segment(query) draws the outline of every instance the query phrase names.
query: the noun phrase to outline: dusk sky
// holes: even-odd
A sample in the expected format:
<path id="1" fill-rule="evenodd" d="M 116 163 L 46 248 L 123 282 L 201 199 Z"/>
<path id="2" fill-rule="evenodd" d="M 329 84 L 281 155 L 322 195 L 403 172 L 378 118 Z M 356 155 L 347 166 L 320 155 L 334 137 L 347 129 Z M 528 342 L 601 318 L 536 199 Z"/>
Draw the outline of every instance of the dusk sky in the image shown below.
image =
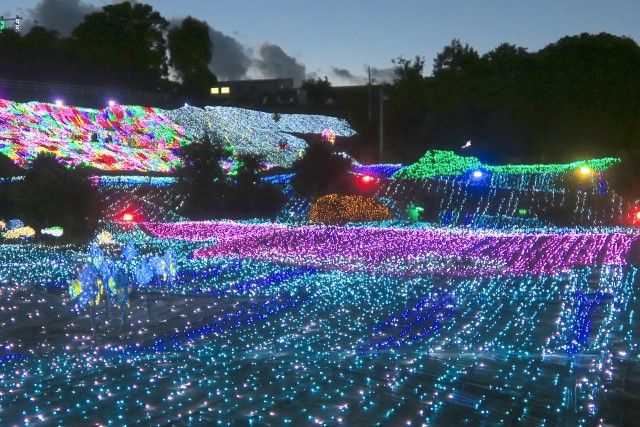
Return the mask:
<path id="1" fill-rule="evenodd" d="M 640 0 L 539 0 L 533 1 L 501 0 L 465 1 L 443 0 L 241 0 L 237 1 L 183 0 L 152 0 L 146 2 L 161 12 L 167 19 L 172 20 L 190 15 L 209 23 L 214 41 L 214 71 L 222 78 L 274 77 L 278 73 L 293 73 L 296 78 L 326 76 L 336 85 L 360 83 L 366 74 L 366 65 L 374 66 L 379 78 L 390 77 L 391 59 L 401 55 L 406 57 L 425 56 L 429 69 L 436 54 L 455 37 L 469 44 L 483 54 L 503 42 L 513 43 L 535 51 L 565 35 L 607 32 L 640 40 Z M 108 1 L 52 0 L 0 0 L 0 12 L 10 16 L 18 13 L 25 17 L 25 28 L 32 19 L 67 33 L 86 12 L 112 2 Z"/>

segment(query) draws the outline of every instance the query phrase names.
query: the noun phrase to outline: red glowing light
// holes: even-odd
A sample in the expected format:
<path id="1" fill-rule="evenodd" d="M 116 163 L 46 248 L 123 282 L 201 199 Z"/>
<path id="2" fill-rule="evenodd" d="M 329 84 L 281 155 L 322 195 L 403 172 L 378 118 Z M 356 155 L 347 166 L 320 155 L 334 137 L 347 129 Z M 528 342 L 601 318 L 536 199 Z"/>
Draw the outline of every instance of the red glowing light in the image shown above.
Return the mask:
<path id="1" fill-rule="evenodd" d="M 134 218 L 133 214 L 129 213 L 124 213 L 122 216 L 122 220 L 126 222 L 131 222 L 135 219 Z"/>
<path id="2" fill-rule="evenodd" d="M 373 176 L 364 174 L 360 174 L 355 177 L 355 182 L 360 191 L 364 191 L 368 192 L 372 191 L 376 188 L 377 178 Z"/>
<path id="3" fill-rule="evenodd" d="M 630 213 L 629 217 L 631 224 L 632 225 L 636 226 L 640 226 L 640 208 L 636 207 Z"/>

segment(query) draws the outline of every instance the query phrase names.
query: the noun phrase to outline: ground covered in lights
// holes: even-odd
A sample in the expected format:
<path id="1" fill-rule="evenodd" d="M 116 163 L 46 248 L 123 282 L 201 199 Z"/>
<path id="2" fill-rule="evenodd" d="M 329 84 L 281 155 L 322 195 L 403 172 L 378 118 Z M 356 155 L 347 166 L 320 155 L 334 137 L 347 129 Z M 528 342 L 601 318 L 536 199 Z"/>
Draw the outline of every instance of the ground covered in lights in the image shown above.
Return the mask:
<path id="1" fill-rule="evenodd" d="M 637 268 L 630 264 L 640 234 L 628 229 L 542 229 L 490 231 L 397 224 L 336 227 L 296 226 L 262 223 L 211 222 L 207 223 L 151 223 L 127 229 L 111 227 L 114 242 L 103 249 L 116 255 L 126 243 L 134 243 L 141 257 L 173 249 L 177 274 L 172 284 L 133 286 L 125 320 L 107 303 L 75 313 L 67 288 L 87 256 L 85 247 L 8 244 L 0 245 L 0 425 L 26 424 L 33 425 L 176 425 L 311 425 L 494 425 L 499 424 L 554 425 L 626 424 L 638 416 L 639 381 Z"/>

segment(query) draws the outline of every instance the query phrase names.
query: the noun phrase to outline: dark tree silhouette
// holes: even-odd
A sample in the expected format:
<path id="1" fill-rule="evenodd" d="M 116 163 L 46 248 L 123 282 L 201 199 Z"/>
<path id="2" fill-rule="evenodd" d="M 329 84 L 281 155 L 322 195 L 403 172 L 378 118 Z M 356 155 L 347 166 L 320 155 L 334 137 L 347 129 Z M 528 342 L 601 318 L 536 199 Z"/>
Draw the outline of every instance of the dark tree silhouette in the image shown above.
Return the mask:
<path id="1" fill-rule="evenodd" d="M 313 105 L 317 106 L 321 106 L 326 104 L 330 97 L 331 91 L 331 84 L 325 75 L 324 79 L 318 78 L 317 80 L 309 79 L 304 81 L 301 86 L 301 89 L 306 90 L 308 102 Z"/>
<path id="2" fill-rule="evenodd" d="M 254 186 L 258 184 L 260 180 L 260 171 L 264 162 L 262 157 L 250 154 L 239 155 L 238 160 L 241 164 L 237 176 L 238 185 L 243 186 Z"/>
<path id="3" fill-rule="evenodd" d="M 167 75 L 168 69 L 166 59 L 166 43 L 164 35 L 169 22 L 150 6 L 145 4 L 123 2 L 118 4 L 105 6 L 102 11 L 90 14 L 72 31 L 73 46 L 78 57 L 94 64 L 101 69 L 111 70 L 110 76 L 119 78 L 120 82 L 134 84 L 139 88 L 156 89 Z"/>
<path id="4" fill-rule="evenodd" d="M 14 206 L 14 213 L 27 224 L 37 228 L 60 226 L 64 228 L 66 238 L 83 239 L 91 237 L 97 227 L 101 212 L 101 206 L 97 187 L 91 184 L 86 172 L 80 169 L 70 169 L 57 162 L 54 156 L 40 154 L 34 161 L 26 173 L 23 181 L 13 185 L 11 199 Z"/>
<path id="5" fill-rule="evenodd" d="M 168 44 L 170 55 L 170 63 L 180 76 L 184 90 L 192 97 L 202 97 L 208 94 L 209 90 L 216 82 L 216 77 L 208 68 L 212 57 L 213 45 L 209 35 L 209 28 L 206 22 L 200 21 L 188 16 L 182 21 L 181 25 L 170 30 L 168 36 Z"/>
<path id="6" fill-rule="evenodd" d="M 257 157 L 247 155 L 240 158 L 242 163 L 238 172 L 235 182 L 228 179 L 219 163 L 226 157 L 226 152 L 221 142 L 207 134 L 202 142 L 192 144 L 184 147 L 181 151 L 184 167 L 178 171 L 179 178 L 178 191 L 186 196 L 186 200 L 183 206 L 182 213 L 192 219 L 237 218 L 274 217 L 284 204 L 284 196 L 278 187 L 262 183 L 259 174 L 261 159 Z"/>
<path id="7" fill-rule="evenodd" d="M 0 154 L 0 178 L 14 177 L 19 175 L 23 172 L 9 157 Z"/>
<path id="8" fill-rule="evenodd" d="M 454 75 L 467 74 L 474 71 L 479 61 L 479 56 L 477 52 L 467 44 L 463 44 L 457 39 L 453 39 L 450 44 L 444 47 L 443 51 L 436 56 L 433 66 L 433 74 L 435 77 L 446 74 Z"/>
<path id="9" fill-rule="evenodd" d="M 6 219 L 13 216 L 14 209 L 13 208 L 11 198 L 11 191 L 13 184 L 7 179 L 21 174 L 22 170 L 17 166 L 13 162 L 10 158 L 4 155 L 0 155 L 0 182 L 0 207 L 0 219 Z"/>
<path id="10" fill-rule="evenodd" d="M 189 217 L 197 219 L 205 219 L 212 216 L 213 212 L 220 209 L 221 201 L 226 191 L 226 177 L 220 163 L 225 156 L 225 151 L 221 142 L 216 139 L 210 134 L 206 134 L 202 141 L 185 146 L 179 151 L 183 162 L 183 167 L 177 171 L 178 179 L 178 191 L 186 196 L 186 200 L 183 206 L 183 213 Z"/>
<path id="11" fill-rule="evenodd" d="M 274 218 L 284 205 L 285 199 L 281 189 L 275 185 L 263 183 L 261 179 L 261 169 L 264 162 L 260 156 L 246 154 L 239 157 L 240 166 L 236 178 L 236 182 L 230 186 L 227 196 L 227 209 L 229 217 L 238 218 L 246 218 L 263 217 Z"/>
<path id="12" fill-rule="evenodd" d="M 350 174 L 352 163 L 351 159 L 335 152 L 325 143 L 312 143 L 307 150 L 303 157 L 296 162 L 293 167 L 295 174 L 292 183 L 294 190 L 299 194 L 306 196 L 318 196 L 330 193 L 344 193 L 349 191 L 350 187 Z"/>
<path id="13" fill-rule="evenodd" d="M 394 70 L 395 76 L 395 83 L 399 85 L 419 83 L 424 80 L 424 76 L 423 76 L 425 61 L 423 57 L 418 56 L 412 61 L 401 56 L 400 57 L 393 59 L 392 62 L 395 66 Z"/>
<path id="14" fill-rule="evenodd" d="M 583 34 L 564 38 L 535 53 L 529 53 L 523 48 L 505 42 L 481 57 L 468 45 L 456 40 L 444 48 L 434 61 L 433 75 L 420 78 L 423 68 L 419 57 L 414 61 L 395 59 L 396 82 L 386 91 L 390 96 L 385 113 L 385 145 L 388 149 L 388 161 L 412 162 L 428 149 L 458 149 L 468 140 L 472 141 L 472 154 L 480 156 L 484 160 L 530 162 L 544 162 L 569 161 L 596 156 L 615 155 L 632 158 L 640 150 L 636 148 L 640 135 L 637 119 L 640 114 L 640 48 L 632 39 L 603 33 L 596 35 Z M 374 139 L 378 135 L 369 131 L 373 124 L 358 112 L 348 114 L 360 130 Z"/>

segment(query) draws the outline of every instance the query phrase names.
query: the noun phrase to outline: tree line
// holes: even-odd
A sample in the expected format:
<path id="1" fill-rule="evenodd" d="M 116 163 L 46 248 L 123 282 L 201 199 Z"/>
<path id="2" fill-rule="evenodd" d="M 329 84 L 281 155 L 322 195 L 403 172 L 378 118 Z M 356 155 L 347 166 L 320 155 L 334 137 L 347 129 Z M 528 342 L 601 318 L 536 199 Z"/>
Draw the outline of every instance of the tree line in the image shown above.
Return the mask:
<path id="1" fill-rule="evenodd" d="M 187 16 L 179 25 L 170 27 L 169 22 L 148 4 L 123 2 L 103 7 L 101 11 L 89 14 L 84 19 L 72 32 L 69 37 L 62 37 L 57 32 L 35 25 L 24 35 L 8 30 L 0 32 L 0 74 L 3 78 L 49 82 L 58 82 L 102 86 L 123 87 L 152 92 L 176 92 L 191 96 L 195 101 L 203 99 L 217 79 L 208 66 L 212 57 L 213 47 L 209 34 L 207 23 Z"/>
<path id="2" fill-rule="evenodd" d="M 455 39 L 440 52 L 433 61 L 432 73 L 427 76 L 424 57 L 394 59 L 395 81 L 384 88 L 389 97 L 385 104 L 384 125 L 385 147 L 384 161 L 413 162 L 428 149 L 459 149 L 469 140 L 472 146 L 463 152 L 475 155 L 488 162 L 548 162 L 569 161 L 598 156 L 620 156 L 633 162 L 640 158 L 640 46 L 632 39 L 603 33 L 596 35 L 585 34 L 565 37 L 532 54 L 524 48 L 504 43 L 482 56 L 470 46 Z M 375 142 L 378 136 L 378 114 L 374 114 L 371 121 L 367 115 L 366 95 L 364 90 L 348 101 L 344 113 L 368 141 Z M 374 88 L 374 113 L 378 105 L 378 88 Z M 367 157 L 377 159 L 373 142 Z"/>

